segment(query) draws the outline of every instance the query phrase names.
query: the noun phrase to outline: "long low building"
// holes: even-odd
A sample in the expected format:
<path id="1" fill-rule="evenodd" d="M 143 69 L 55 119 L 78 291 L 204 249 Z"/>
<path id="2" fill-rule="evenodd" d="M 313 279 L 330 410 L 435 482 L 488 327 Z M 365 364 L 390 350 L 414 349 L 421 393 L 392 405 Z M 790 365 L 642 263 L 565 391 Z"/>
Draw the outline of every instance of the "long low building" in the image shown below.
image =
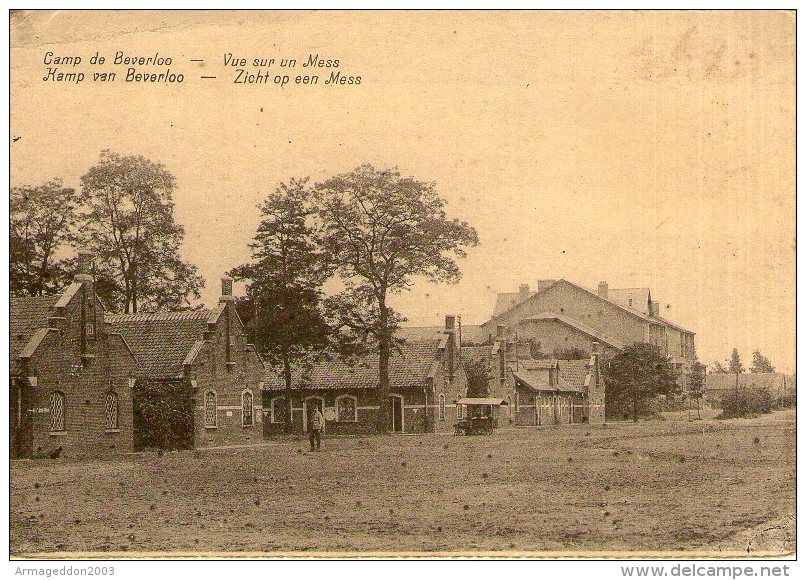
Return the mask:
<path id="1" fill-rule="evenodd" d="M 349 364 L 335 356 L 315 362 L 305 368 L 294 368 L 290 398 L 282 374 L 272 369 L 266 374 L 263 385 L 264 434 L 269 437 L 285 434 L 289 403 L 292 411 L 291 432 L 299 434 L 307 431 L 310 414 L 317 408 L 325 418 L 325 434 L 367 434 L 376 432 L 380 404 L 387 405 L 388 431 L 395 433 L 420 433 L 452 430 L 458 418 L 456 401 L 466 394 L 467 377 L 458 354 L 458 335 L 455 316 L 446 316 L 446 327 L 439 333 L 428 332 L 393 349 L 389 364 L 390 393 L 387 401 L 379 402 L 378 354 L 375 350 Z"/>

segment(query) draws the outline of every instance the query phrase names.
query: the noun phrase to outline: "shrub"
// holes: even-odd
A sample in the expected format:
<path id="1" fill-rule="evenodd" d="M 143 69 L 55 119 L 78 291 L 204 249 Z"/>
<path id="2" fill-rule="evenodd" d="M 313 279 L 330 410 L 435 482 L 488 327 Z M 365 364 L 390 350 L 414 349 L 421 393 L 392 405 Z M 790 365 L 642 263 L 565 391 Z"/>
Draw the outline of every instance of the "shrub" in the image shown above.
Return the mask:
<path id="1" fill-rule="evenodd" d="M 723 394 L 720 403 L 722 411 L 720 418 L 748 417 L 771 412 L 774 406 L 774 398 L 771 392 L 766 388 L 752 385 L 738 389 L 738 397 L 736 391 L 730 391 Z"/>
<path id="2" fill-rule="evenodd" d="M 194 391 L 188 382 L 138 380 L 133 393 L 135 440 L 135 448 L 140 449 L 152 447 L 166 450 L 187 449 L 193 447 Z"/>

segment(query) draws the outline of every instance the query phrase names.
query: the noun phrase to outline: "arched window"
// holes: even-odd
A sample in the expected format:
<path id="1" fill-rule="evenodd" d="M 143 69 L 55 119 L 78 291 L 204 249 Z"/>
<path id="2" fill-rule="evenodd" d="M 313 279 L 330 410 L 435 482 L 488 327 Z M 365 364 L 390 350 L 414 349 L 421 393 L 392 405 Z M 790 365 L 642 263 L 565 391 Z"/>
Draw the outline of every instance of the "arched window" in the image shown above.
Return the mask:
<path id="1" fill-rule="evenodd" d="M 207 428 L 213 428 L 217 427 L 217 395 L 213 390 L 205 392 L 204 405 L 204 426 Z"/>
<path id="2" fill-rule="evenodd" d="M 271 400 L 271 423 L 285 423 L 287 418 L 287 402 L 285 398 L 281 397 L 278 397 Z"/>
<path id="3" fill-rule="evenodd" d="M 445 419 L 445 395 L 440 393 L 439 398 L 439 419 L 441 420 Z"/>
<path id="4" fill-rule="evenodd" d="M 355 397 L 351 395 L 343 395 L 336 398 L 337 422 L 357 422 L 357 401 Z"/>
<path id="5" fill-rule="evenodd" d="M 253 394 L 248 389 L 242 392 L 242 423 L 243 427 L 250 427 L 254 426 Z"/>
<path id="6" fill-rule="evenodd" d="M 119 408 L 118 395 L 113 391 L 109 391 L 106 396 L 105 415 L 106 420 L 105 425 L 107 430 L 119 428 Z"/>
<path id="7" fill-rule="evenodd" d="M 50 394 L 50 431 L 65 431 L 65 397 L 63 392 L 56 391 Z"/>

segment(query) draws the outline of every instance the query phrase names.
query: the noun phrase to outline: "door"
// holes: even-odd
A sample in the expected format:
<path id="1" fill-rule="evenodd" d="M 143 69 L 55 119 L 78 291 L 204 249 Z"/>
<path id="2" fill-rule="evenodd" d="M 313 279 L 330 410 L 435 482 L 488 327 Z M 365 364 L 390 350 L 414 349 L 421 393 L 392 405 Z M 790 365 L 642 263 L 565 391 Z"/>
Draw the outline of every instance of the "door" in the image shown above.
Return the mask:
<path id="1" fill-rule="evenodd" d="M 305 409 L 304 413 L 305 419 L 304 431 L 308 432 L 308 427 L 310 424 L 312 415 L 315 410 L 319 410 L 324 418 L 324 409 L 323 400 L 317 397 L 313 397 L 305 400 Z"/>
<path id="2" fill-rule="evenodd" d="M 390 408 L 391 430 L 394 433 L 398 433 L 403 432 L 404 423 L 403 422 L 403 408 L 404 410 L 403 399 L 401 396 L 394 395 L 390 397 Z"/>

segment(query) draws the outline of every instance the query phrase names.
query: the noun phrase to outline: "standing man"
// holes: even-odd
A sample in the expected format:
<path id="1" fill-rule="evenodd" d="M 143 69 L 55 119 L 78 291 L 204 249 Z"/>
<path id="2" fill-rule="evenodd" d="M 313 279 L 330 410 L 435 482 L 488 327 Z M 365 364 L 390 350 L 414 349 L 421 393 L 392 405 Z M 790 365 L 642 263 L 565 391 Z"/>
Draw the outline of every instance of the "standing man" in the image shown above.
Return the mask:
<path id="1" fill-rule="evenodd" d="M 311 448 L 311 451 L 318 451 L 321 446 L 321 433 L 324 427 L 324 418 L 319 408 L 315 408 L 310 418 L 310 429 L 309 440 Z"/>

